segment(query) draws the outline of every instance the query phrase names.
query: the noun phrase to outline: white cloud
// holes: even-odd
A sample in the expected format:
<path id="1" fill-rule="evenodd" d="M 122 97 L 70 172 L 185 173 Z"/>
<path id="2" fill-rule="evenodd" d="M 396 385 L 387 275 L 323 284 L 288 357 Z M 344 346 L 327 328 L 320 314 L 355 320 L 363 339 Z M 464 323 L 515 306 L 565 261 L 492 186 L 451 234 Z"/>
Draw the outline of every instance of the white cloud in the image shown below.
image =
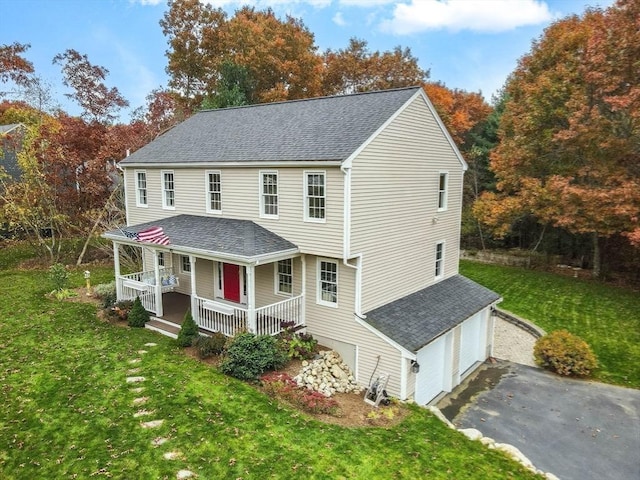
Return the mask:
<path id="1" fill-rule="evenodd" d="M 341 27 L 343 27 L 347 25 L 347 23 L 343 16 L 341 12 L 338 11 L 333 17 L 332 20 L 335 24 Z"/>
<path id="2" fill-rule="evenodd" d="M 416 33 L 428 30 L 434 30 L 445 29 L 454 31 L 465 30 L 480 32 L 498 32 L 510 30 L 521 26 L 534 25 L 550 21 L 556 16 L 550 12 L 548 5 L 542 0 L 412 0 L 408 3 L 399 3 L 395 5 L 392 19 L 384 21 L 381 25 L 382 30 L 400 35 Z"/>
<path id="3" fill-rule="evenodd" d="M 146 5 L 155 6 L 159 5 L 160 4 L 164 4 L 167 2 L 164 0 L 130 0 L 130 3 L 139 3 L 144 6 Z"/>

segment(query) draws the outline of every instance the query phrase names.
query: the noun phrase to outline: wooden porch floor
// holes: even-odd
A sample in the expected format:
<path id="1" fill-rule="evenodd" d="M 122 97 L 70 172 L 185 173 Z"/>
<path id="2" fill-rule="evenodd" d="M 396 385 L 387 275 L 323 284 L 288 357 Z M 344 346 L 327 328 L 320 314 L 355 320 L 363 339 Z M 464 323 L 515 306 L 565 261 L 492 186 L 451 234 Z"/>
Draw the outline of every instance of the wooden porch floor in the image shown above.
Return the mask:
<path id="1" fill-rule="evenodd" d="M 175 292 L 168 292 L 162 295 L 163 305 L 163 312 L 162 319 L 178 325 L 181 325 L 184 319 L 184 315 L 190 307 L 190 297 L 187 295 Z"/>

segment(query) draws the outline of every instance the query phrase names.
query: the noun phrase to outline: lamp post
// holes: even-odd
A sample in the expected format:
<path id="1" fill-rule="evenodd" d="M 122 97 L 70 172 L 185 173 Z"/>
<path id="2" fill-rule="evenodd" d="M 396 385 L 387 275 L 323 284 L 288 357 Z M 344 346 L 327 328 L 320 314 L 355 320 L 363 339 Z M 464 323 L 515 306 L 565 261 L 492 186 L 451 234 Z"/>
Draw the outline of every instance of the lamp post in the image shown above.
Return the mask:
<path id="1" fill-rule="evenodd" d="M 84 276 L 86 283 L 86 290 L 87 296 L 91 296 L 91 292 L 90 275 L 91 275 L 89 270 L 85 270 L 84 275 Z"/>

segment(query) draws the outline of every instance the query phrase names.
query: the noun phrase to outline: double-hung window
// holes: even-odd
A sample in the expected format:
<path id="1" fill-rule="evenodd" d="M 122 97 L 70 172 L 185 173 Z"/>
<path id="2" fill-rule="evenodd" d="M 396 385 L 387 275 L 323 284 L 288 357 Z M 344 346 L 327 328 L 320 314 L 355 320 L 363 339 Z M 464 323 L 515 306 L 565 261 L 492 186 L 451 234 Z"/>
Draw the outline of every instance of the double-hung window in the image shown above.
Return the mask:
<path id="1" fill-rule="evenodd" d="M 318 293 L 317 300 L 319 304 L 336 307 L 338 299 L 337 295 L 338 279 L 338 266 L 337 262 L 326 260 L 318 259 L 317 270 L 318 268 Z"/>
<path id="2" fill-rule="evenodd" d="M 278 218 L 278 176 L 277 171 L 260 171 L 260 216 L 264 218 Z"/>
<path id="3" fill-rule="evenodd" d="M 163 209 L 175 209 L 175 195 L 174 172 L 172 171 L 162 171 L 162 189 Z"/>
<path id="4" fill-rule="evenodd" d="M 165 265 L 165 259 L 164 252 L 158 252 L 157 256 L 158 260 L 158 264 L 160 267 L 164 267 Z"/>
<path id="5" fill-rule="evenodd" d="M 443 276 L 444 264 L 444 242 L 439 242 L 436 244 L 435 259 L 435 278 L 438 279 Z"/>
<path id="6" fill-rule="evenodd" d="M 136 187 L 136 205 L 139 207 L 145 207 L 148 205 L 147 192 L 147 182 L 146 171 L 135 171 Z"/>
<path id="7" fill-rule="evenodd" d="M 439 176 L 438 191 L 438 211 L 445 211 L 447 208 L 447 196 L 448 178 L 448 174 L 445 172 L 440 172 Z"/>
<path id="8" fill-rule="evenodd" d="M 206 192 L 207 202 L 206 209 L 208 213 L 222 213 L 221 194 L 221 171 L 206 171 Z"/>
<path id="9" fill-rule="evenodd" d="M 291 295 L 293 290 L 292 286 L 293 282 L 292 259 L 285 259 L 277 262 L 276 267 L 276 293 L 284 295 Z"/>
<path id="10" fill-rule="evenodd" d="M 326 177 L 325 172 L 305 172 L 305 190 L 304 194 L 305 202 L 305 221 L 324 222 L 325 218 L 326 194 Z"/>
<path id="11" fill-rule="evenodd" d="M 184 273 L 190 273 L 191 271 L 191 264 L 189 256 L 183 255 L 181 255 L 181 272 Z"/>

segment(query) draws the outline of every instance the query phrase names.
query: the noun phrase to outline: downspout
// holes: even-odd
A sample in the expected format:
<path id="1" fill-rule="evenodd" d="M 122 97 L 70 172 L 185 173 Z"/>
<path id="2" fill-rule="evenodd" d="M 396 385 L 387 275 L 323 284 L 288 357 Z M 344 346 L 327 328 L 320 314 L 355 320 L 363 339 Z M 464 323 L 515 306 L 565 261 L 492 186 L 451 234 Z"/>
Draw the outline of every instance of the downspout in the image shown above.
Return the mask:
<path id="1" fill-rule="evenodd" d="M 361 299 L 362 279 L 362 253 L 350 255 L 351 229 L 351 176 L 352 168 L 350 163 L 348 166 L 343 163 L 340 168 L 344 175 L 344 183 L 343 222 L 343 265 L 350 268 L 355 269 L 355 314 L 358 318 L 362 319 L 366 318 L 362 311 Z M 348 262 L 353 259 L 357 260 L 355 265 Z"/>

